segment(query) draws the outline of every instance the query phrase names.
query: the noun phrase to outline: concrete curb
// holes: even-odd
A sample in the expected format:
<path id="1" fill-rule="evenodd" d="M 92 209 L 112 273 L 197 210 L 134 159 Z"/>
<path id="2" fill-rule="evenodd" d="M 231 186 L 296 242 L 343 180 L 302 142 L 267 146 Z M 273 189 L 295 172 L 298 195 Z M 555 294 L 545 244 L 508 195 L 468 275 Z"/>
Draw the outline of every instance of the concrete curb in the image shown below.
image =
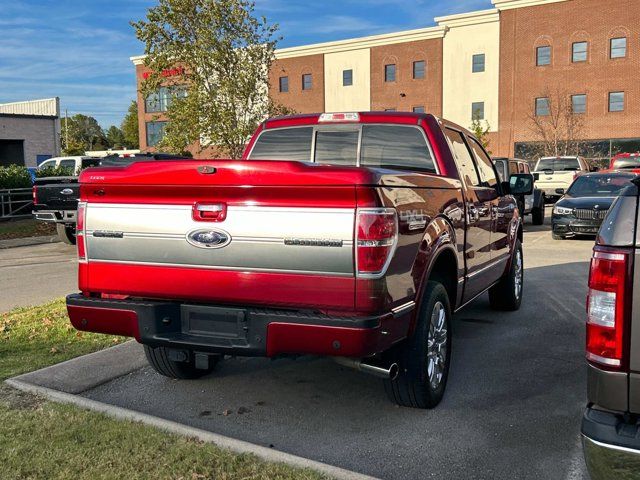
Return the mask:
<path id="1" fill-rule="evenodd" d="M 311 469 L 329 476 L 338 480 L 378 480 L 375 478 L 301 457 L 199 429 L 191 427 L 150 415 L 107 404 L 82 397 L 27 383 L 14 378 L 5 380 L 5 383 L 21 391 L 42 396 L 55 402 L 69 404 L 88 410 L 96 411 L 117 419 L 143 423 L 171 433 L 196 438 L 201 441 L 210 443 L 239 454 L 252 454 L 266 461 L 276 463 L 283 463 L 294 467 Z"/>
<path id="2" fill-rule="evenodd" d="M 11 239 L 5 240 L 0 240 L 0 249 L 4 249 L 36 245 L 60 242 L 59 237 L 56 235 L 52 236 L 48 236 L 30 237 Z"/>

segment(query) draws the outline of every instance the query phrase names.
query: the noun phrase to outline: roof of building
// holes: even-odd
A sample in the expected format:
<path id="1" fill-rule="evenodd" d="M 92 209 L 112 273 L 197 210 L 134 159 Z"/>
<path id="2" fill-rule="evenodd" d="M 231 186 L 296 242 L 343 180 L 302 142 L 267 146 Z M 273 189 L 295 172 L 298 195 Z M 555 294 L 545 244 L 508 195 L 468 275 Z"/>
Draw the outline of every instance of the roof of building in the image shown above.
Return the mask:
<path id="1" fill-rule="evenodd" d="M 28 101 L 15 102 L 0 104 L 0 115 L 4 116 L 15 115 L 33 117 L 60 117 L 60 106 L 58 97 L 53 98 L 32 100 Z"/>

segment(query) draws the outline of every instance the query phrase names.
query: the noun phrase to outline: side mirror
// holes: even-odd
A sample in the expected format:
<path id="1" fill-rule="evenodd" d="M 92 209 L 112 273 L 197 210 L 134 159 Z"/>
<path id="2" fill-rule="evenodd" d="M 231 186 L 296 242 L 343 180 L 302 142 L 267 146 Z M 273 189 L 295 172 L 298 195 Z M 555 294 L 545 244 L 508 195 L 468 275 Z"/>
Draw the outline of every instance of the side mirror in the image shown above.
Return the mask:
<path id="1" fill-rule="evenodd" d="M 540 175 L 537 171 L 536 173 L 533 173 L 534 180 L 537 181 L 540 179 Z"/>
<path id="2" fill-rule="evenodd" d="M 534 187 L 534 176 L 531 174 L 520 173 L 511 175 L 509 182 L 509 193 L 513 195 L 529 195 L 533 193 Z"/>
<path id="3" fill-rule="evenodd" d="M 564 195 L 565 193 L 565 189 L 563 188 L 557 188 L 555 191 L 556 194 L 560 195 Z"/>

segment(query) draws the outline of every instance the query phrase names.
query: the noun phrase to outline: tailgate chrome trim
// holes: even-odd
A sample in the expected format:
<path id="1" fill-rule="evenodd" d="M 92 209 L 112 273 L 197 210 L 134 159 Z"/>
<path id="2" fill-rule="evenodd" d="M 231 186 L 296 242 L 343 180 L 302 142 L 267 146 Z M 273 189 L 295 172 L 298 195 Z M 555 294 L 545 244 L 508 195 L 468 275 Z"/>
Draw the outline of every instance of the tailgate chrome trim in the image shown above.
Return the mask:
<path id="1" fill-rule="evenodd" d="M 127 261 L 109 260 L 89 259 L 89 264 L 96 263 L 116 265 L 120 264 L 131 265 L 168 267 L 183 268 L 188 268 L 206 270 L 233 271 L 247 272 L 276 273 L 328 276 L 341 277 L 354 277 L 354 273 L 328 272 L 316 271 L 294 270 L 280 269 L 236 267 L 203 265 L 181 264 L 169 263 L 149 262 Z"/>

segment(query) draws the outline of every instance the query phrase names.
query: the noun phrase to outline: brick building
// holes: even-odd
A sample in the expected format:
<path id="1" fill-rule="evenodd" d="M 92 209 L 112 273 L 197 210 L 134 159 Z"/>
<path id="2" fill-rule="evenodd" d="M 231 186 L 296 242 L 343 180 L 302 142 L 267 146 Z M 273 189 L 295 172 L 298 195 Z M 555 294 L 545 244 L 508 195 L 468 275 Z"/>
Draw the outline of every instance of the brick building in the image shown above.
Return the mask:
<path id="1" fill-rule="evenodd" d="M 493 9 L 436 18 L 434 27 L 304 46 L 280 49 L 270 73 L 270 93 L 275 100 L 299 112 L 393 110 L 430 112 L 468 127 L 475 116 L 490 124 L 491 151 L 496 155 L 528 157 L 532 143 L 539 140 L 532 129 L 532 117 L 546 115 L 553 95 L 566 97 L 575 115 L 581 115 L 581 137 L 593 156 L 608 156 L 611 152 L 640 150 L 640 82 L 636 79 L 640 60 L 640 0 L 492 0 Z M 139 98 L 140 142 L 143 149 L 153 145 L 162 131 L 162 108 L 156 108 L 163 94 L 150 100 Z M 139 84 L 144 76 L 143 57 L 132 57 Z"/>

